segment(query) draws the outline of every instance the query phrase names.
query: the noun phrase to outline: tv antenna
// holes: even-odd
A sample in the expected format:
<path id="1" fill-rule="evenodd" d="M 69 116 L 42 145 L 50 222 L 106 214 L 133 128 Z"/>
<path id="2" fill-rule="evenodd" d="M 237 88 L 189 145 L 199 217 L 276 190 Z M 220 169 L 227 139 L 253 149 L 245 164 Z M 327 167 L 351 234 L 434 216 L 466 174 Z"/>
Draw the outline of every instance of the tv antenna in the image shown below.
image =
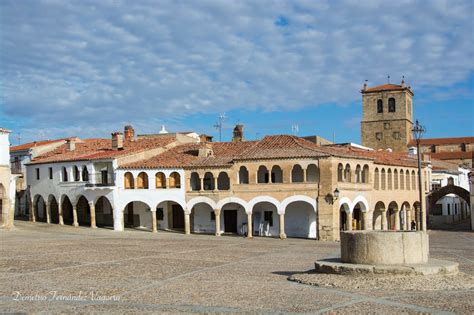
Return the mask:
<path id="1" fill-rule="evenodd" d="M 298 132 L 299 132 L 299 128 L 298 124 L 294 124 L 293 126 L 292 124 L 291 130 L 292 128 L 293 135 L 297 136 Z"/>
<path id="2" fill-rule="evenodd" d="M 225 114 L 226 113 L 221 113 L 219 116 L 218 122 L 213 126 L 219 131 L 219 142 L 222 142 L 222 133 L 223 123 L 226 118 L 227 118 Z"/>

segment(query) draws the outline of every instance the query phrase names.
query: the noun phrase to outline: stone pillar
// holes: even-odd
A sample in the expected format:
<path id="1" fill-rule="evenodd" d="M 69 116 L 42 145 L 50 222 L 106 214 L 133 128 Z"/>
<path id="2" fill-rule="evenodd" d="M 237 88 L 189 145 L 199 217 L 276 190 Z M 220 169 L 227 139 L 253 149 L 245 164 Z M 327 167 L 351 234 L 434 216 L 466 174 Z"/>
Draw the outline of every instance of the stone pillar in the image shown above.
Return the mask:
<path id="1" fill-rule="evenodd" d="M 124 217 L 125 209 L 120 210 L 118 207 L 116 209 L 112 209 L 113 217 L 114 232 L 115 231 L 123 231 L 124 229 Z"/>
<path id="2" fill-rule="evenodd" d="M 61 204 L 58 204 L 59 221 L 60 226 L 61 225 L 64 225 L 63 215 L 63 211 L 62 206 Z"/>
<path id="3" fill-rule="evenodd" d="M 74 227 L 78 227 L 79 226 L 78 222 L 77 209 L 76 205 L 74 205 L 72 206 L 73 214 L 73 225 Z"/>
<path id="4" fill-rule="evenodd" d="M 214 185 L 214 189 L 212 190 L 217 191 L 218 189 L 218 179 L 217 177 L 213 177 Z"/>
<path id="5" fill-rule="evenodd" d="M 419 208 L 415 208 L 415 216 L 416 226 L 416 230 L 418 231 L 422 230 L 420 228 L 420 210 Z"/>
<path id="6" fill-rule="evenodd" d="M 400 229 L 400 212 L 401 211 L 398 210 L 394 211 L 395 219 L 395 230 L 399 231 Z"/>
<path id="7" fill-rule="evenodd" d="M 32 205 L 30 209 L 31 213 L 30 211 L 30 219 L 33 223 L 36 222 L 36 215 L 37 205 L 34 203 L 30 204 Z"/>
<path id="8" fill-rule="evenodd" d="M 303 182 L 307 182 L 307 169 L 305 168 L 303 168 Z M 291 172 L 290 175 L 291 177 Z"/>
<path id="9" fill-rule="evenodd" d="M 46 223 L 50 224 L 51 222 L 51 205 L 48 201 L 46 204 Z"/>
<path id="10" fill-rule="evenodd" d="M 204 191 L 204 177 L 201 177 L 199 178 L 200 182 L 200 191 Z"/>
<path id="11" fill-rule="evenodd" d="M 187 235 L 191 234 L 190 219 L 190 214 L 186 212 L 185 213 L 185 234 Z"/>
<path id="12" fill-rule="evenodd" d="M 89 203 L 90 210 L 91 224 L 91 228 L 97 228 L 96 223 L 96 218 L 95 205 L 92 201 L 91 203 Z"/>
<path id="13" fill-rule="evenodd" d="M 387 223 L 387 219 L 386 215 L 387 211 L 384 209 L 382 210 L 381 208 L 381 221 L 382 227 L 381 225 L 381 230 L 387 230 L 388 228 Z"/>
<path id="14" fill-rule="evenodd" d="M 347 231 L 352 231 L 352 214 L 350 212 L 346 212 L 346 221 Z"/>
<path id="15" fill-rule="evenodd" d="M 252 223 L 252 215 L 251 213 L 247 213 L 247 222 L 248 220 L 247 227 L 247 238 L 252 238 L 252 228 L 253 230 Z"/>
<path id="16" fill-rule="evenodd" d="M 279 230 L 279 235 L 280 239 L 286 239 L 285 228 L 285 221 L 284 214 L 279 214 L 280 223 Z"/>
<path id="17" fill-rule="evenodd" d="M 215 217 L 215 235 L 217 236 L 221 236 L 220 219 L 220 214 L 221 210 L 219 209 L 214 209 Z"/>
<path id="18" fill-rule="evenodd" d="M 155 211 L 151 211 L 152 215 L 152 231 L 153 233 L 157 233 L 157 226 L 156 213 L 156 209 Z"/>
<path id="19" fill-rule="evenodd" d="M 366 219 L 367 215 L 366 212 L 360 211 L 361 215 L 361 224 L 360 229 L 362 230 L 366 230 Z"/>

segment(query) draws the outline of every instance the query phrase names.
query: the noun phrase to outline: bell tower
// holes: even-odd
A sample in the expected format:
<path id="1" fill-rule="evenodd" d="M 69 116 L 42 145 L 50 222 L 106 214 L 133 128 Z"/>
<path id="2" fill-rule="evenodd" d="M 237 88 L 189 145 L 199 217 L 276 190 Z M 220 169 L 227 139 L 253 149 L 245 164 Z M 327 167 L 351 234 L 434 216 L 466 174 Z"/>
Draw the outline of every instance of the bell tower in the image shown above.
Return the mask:
<path id="1" fill-rule="evenodd" d="M 361 141 L 362 145 L 376 149 L 392 149 L 393 151 L 406 152 L 408 143 L 412 140 L 411 130 L 413 123 L 413 110 L 412 99 L 414 94 L 410 87 L 405 85 L 404 79 L 400 85 L 394 84 L 386 84 L 373 87 L 368 87 L 366 82 L 361 90 L 363 115 L 361 123 Z"/>

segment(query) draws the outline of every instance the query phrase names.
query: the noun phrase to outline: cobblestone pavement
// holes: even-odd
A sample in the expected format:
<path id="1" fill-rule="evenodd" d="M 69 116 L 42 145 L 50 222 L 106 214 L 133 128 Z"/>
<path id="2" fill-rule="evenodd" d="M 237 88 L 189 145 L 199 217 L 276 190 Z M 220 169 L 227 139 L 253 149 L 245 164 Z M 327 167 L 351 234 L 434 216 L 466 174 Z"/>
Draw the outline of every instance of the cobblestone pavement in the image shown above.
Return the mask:
<path id="1" fill-rule="evenodd" d="M 74 228 L 69 226 L 48 225 L 43 223 L 16 222 L 16 231 L 0 231 L 0 312 L 91 313 L 105 312 L 139 313 L 277 313 L 425 313 L 443 314 L 452 313 L 474 314 L 474 290 L 408 291 L 385 288 L 348 290 L 310 286 L 288 281 L 289 275 L 313 269 L 315 260 L 339 255 L 339 243 L 297 239 L 282 240 L 267 238 L 255 238 L 251 240 L 233 236 L 187 235 L 165 232 L 153 233 L 137 231 L 116 232 L 105 229 Z M 458 261 L 462 272 L 474 275 L 474 232 L 430 231 L 431 257 Z"/>

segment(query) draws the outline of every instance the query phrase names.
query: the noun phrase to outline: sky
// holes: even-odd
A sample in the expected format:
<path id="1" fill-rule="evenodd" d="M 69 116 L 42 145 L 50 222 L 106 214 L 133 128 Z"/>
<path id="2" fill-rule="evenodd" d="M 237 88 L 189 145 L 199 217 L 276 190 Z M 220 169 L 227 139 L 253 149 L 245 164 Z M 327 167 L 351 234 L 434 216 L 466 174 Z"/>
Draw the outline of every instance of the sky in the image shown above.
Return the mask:
<path id="1" fill-rule="evenodd" d="M 363 0 L 331 1 L 247 1 L 213 0 L 133 1 L 1 0 L 0 5 L 0 126 L 12 130 L 11 143 L 73 136 L 86 137 L 110 137 L 110 132 L 123 130 L 124 124 L 132 124 L 138 134 L 158 132 L 163 124 L 168 131 L 194 131 L 220 137 L 215 125 L 221 112 L 226 114 L 222 131 L 222 141 L 230 140 L 235 123 L 244 124 L 245 137 L 250 140 L 273 134 L 319 135 L 338 142 L 360 142 L 361 96 L 360 91 L 366 79 L 370 87 L 389 82 L 399 84 L 403 75 L 414 91 L 414 116 L 426 126 L 426 137 L 474 136 L 474 19 L 473 1 L 383 1 Z"/>

